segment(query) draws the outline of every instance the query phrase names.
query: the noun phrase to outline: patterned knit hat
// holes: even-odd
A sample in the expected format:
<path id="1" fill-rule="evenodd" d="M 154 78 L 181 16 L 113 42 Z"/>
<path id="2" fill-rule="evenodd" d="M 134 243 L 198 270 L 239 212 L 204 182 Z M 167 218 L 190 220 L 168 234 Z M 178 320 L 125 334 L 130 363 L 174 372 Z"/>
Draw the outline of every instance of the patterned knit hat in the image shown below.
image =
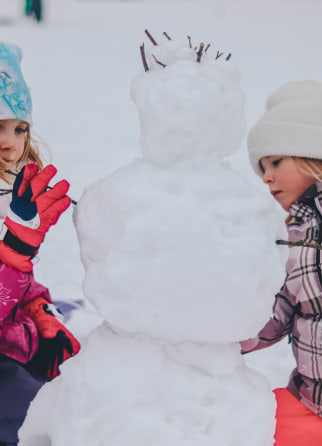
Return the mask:
<path id="1" fill-rule="evenodd" d="M 268 99 L 266 105 L 266 111 L 264 114 L 250 131 L 248 137 L 248 150 L 251 164 L 253 168 L 258 175 L 262 176 L 262 172 L 258 163 L 262 157 L 275 155 L 282 155 L 304 157 L 318 159 L 322 159 L 322 82 L 316 81 L 293 81 L 283 86 L 273 93 Z"/>
<path id="2" fill-rule="evenodd" d="M 5 119 L 16 119 L 26 121 L 30 126 L 32 123 L 32 105 L 30 93 L 22 75 L 20 67 L 20 63 L 22 58 L 22 53 L 19 47 L 11 43 L 0 42 L 0 120 Z"/>

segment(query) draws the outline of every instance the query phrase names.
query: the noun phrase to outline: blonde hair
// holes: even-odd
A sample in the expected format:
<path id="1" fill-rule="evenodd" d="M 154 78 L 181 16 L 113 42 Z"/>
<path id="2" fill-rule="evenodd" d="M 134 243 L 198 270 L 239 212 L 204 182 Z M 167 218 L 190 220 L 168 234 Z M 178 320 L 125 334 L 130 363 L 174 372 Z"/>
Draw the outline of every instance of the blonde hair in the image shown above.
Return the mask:
<path id="1" fill-rule="evenodd" d="M 318 159 L 299 157 L 292 157 L 299 168 L 303 173 L 307 174 L 318 181 L 322 181 L 322 159 Z M 289 223 L 293 220 L 293 217 L 290 215 L 289 214 L 285 221 L 287 225 Z"/>
<path id="2" fill-rule="evenodd" d="M 19 171 L 26 163 L 31 162 L 35 162 L 39 167 L 41 171 L 44 166 L 44 162 L 43 158 L 44 154 L 42 152 L 42 157 L 40 156 L 40 152 L 45 150 L 49 153 L 48 147 L 40 137 L 31 136 L 29 125 L 26 129 L 24 150 L 22 156 L 18 161 L 16 166 L 16 170 Z M 6 176 L 5 172 L 0 170 L 0 178 L 7 182 Z"/>
<path id="3" fill-rule="evenodd" d="M 307 174 L 318 181 L 322 181 L 322 159 L 318 159 L 299 157 L 292 157 L 301 171 L 306 174 Z"/>

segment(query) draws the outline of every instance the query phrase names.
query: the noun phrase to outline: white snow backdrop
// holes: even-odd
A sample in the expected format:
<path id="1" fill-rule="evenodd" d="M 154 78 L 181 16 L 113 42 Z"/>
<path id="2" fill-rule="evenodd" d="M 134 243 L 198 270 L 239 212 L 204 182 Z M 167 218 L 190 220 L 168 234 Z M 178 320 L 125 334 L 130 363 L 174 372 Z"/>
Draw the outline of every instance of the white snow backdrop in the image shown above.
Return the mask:
<path id="1" fill-rule="evenodd" d="M 24 50 L 23 69 L 25 77 L 32 90 L 34 106 L 34 129 L 50 145 L 54 163 L 61 177 L 66 177 L 71 183 L 71 196 L 77 200 L 87 185 L 110 173 L 139 154 L 139 127 L 137 114 L 129 95 L 130 83 L 140 67 L 139 43 L 144 39 L 143 30 L 148 27 L 155 35 L 167 31 L 173 38 L 182 39 L 188 34 L 197 41 L 211 42 L 213 49 L 231 53 L 243 76 L 242 87 L 246 97 L 246 113 L 249 126 L 255 121 L 263 110 L 265 98 L 278 86 L 292 79 L 319 79 L 322 62 L 318 56 L 322 33 L 320 22 L 322 3 L 313 0 L 299 1 L 192 1 L 173 2 L 157 1 L 124 1 L 116 2 L 98 1 L 52 0 L 46 3 L 45 22 L 39 25 L 21 17 L 22 2 L 15 0 L 0 0 L 0 21 L 1 39 L 16 42 Z M 76 299 L 82 297 L 83 268 L 80 261 L 78 245 L 70 210 L 49 234 L 41 251 L 41 262 L 36 269 L 36 277 L 50 288 L 54 299 Z M 272 386 L 285 385 L 293 364 L 289 347 L 284 342 L 274 348 L 247 356 L 247 362 L 271 379 Z M 70 324 L 79 337 L 84 337 L 101 319 L 87 313 L 79 313 Z M 258 188 L 265 190 L 249 167 L 245 148 L 232 158 L 234 167 L 246 176 Z"/>

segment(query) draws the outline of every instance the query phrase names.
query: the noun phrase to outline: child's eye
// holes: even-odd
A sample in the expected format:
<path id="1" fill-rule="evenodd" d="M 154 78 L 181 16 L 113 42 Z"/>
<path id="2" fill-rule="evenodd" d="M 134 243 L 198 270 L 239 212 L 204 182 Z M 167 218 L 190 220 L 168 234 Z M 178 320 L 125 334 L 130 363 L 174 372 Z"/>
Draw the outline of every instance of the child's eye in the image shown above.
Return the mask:
<path id="1" fill-rule="evenodd" d="M 283 158 L 279 158 L 281 159 L 277 159 L 272 162 L 272 164 L 275 168 L 276 167 L 279 165 Z"/>
<path id="2" fill-rule="evenodd" d="M 16 133 L 21 134 L 25 133 L 27 129 L 26 127 L 18 127 L 15 129 Z"/>

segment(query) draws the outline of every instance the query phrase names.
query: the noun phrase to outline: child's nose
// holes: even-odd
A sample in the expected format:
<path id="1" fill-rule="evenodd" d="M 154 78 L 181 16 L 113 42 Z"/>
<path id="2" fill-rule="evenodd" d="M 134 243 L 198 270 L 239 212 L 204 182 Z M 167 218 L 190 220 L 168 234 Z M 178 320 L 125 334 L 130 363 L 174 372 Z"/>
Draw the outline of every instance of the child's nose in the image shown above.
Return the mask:
<path id="1" fill-rule="evenodd" d="M 273 177 L 272 173 L 268 171 L 266 171 L 263 176 L 263 179 L 262 179 L 265 184 L 269 184 L 272 183 L 274 178 Z"/>
<path id="2" fill-rule="evenodd" d="M 5 150 L 14 149 L 15 142 L 14 140 L 14 136 L 9 133 L 10 132 L 2 133 L 1 131 L 0 140 L 0 150 Z"/>

